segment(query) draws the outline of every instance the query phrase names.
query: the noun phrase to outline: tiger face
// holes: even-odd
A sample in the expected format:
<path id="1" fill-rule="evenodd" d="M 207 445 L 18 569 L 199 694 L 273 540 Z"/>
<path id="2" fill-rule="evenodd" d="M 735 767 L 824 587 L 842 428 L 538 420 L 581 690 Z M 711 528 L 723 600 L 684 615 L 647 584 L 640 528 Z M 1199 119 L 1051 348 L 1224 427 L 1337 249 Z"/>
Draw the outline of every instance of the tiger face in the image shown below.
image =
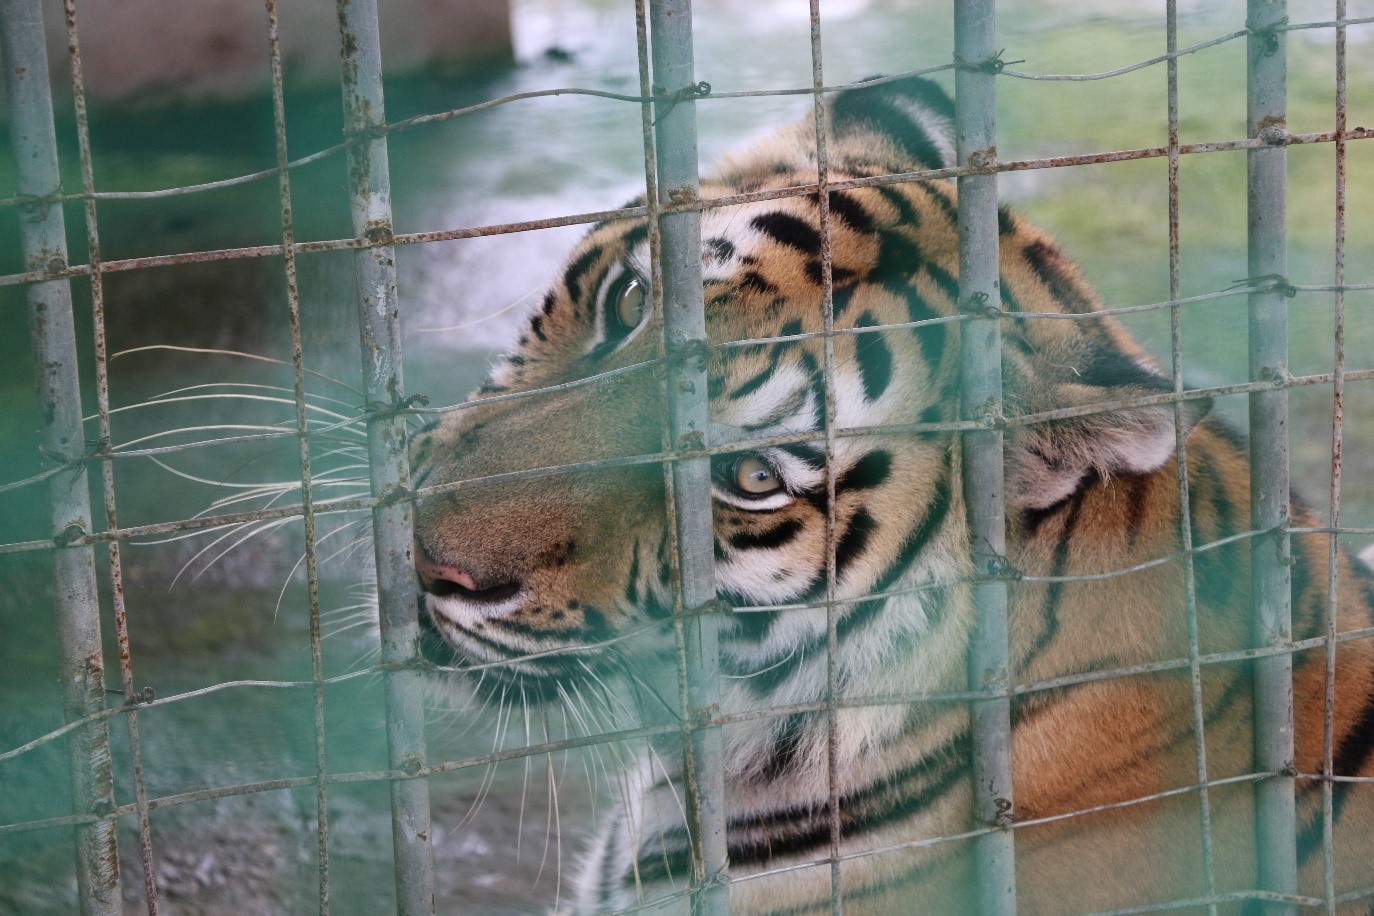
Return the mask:
<path id="1" fill-rule="evenodd" d="M 646 459 L 663 449 L 664 383 L 652 365 L 662 353 L 662 316 L 653 308 L 648 226 L 642 219 L 600 224 L 577 247 L 512 353 L 502 361 L 475 400 L 419 434 L 413 447 L 417 486 L 432 486 L 528 470 L 599 462 L 610 466 L 464 489 L 419 502 L 416 524 L 417 562 L 432 623 L 456 651 L 483 661 L 510 660 L 509 676 L 557 674 L 567 658 L 517 659 L 556 648 L 591 657 L 588 647 L 663 614 L 672 605 L 662 465 Z M 718 593 L 737 606 L 815 602 L 825 591 L 826 466 L 820 441 L 752 445 L 757 440 L 820 433 L 824 423 L 822 242 L 818 196 L 813 194 L 703 212 L 702 257 L 710 354 L 711 446 L 742 446 L 712 459 Z M 830 192 L 834 303 L 834 424 L 838 429 L 934 423 L 956 419 L 958 329 L 957 316 L 957 241 L 952 183 L 928 182 Z M 965 569 L 955 545 L 964 537 L 950 470 L 950 435 L 841 437 L 834 447 L 837 598 L 876 593 L 917 574 L 911 561 L 937 540 L 946 542 L 938 566 L 920 570 L 919 578 L 957 578 Z M 830 106 L 832 180 L 951 165 L 952 104 L 939 88 L 921 79 L 844 92 Z M 1172 450 L 1172 417 L 1162 414 L 1104 447 L 1067 432 L 1045 436 L 1036 460 L 1019 467 L 1029 504 L 1054 502 L 1093 463 L 1104 472 L 1162 464 Z M 1059 404 L 1112 395 L 1120 385 L 1161 386 L 1159 372 L 1128 342 L 1064 329 L 1044 356 L 1027 349 L 1026 360 L 1069 360 Z M 701 188 L 705 198 L 815 183 L 814 136 L 804 123 L 726 163 Z M 729 627 L 730 653 L 744 664 L 773 660 L 821 638 L 825 614 L 738 615 Z M 1035 257 L 1007 266 L 1025 276 L 1014 296 L 1027 311 L 1052 310 L 1095 306 L 1072 270 L 1043 238 Z M 572 385 L 537 397 L 484 402 L 483 397 Z M 865 333 L 865 328 L 914 323 L 916 328 Z M 1026 231 L 1007 213 L 1007 231 Z M 1061 468 L 1061 453 L 1081 449 Z"/>
<path id="2" fill-rule="evenodd" d="M 717 594 L 735 609 L 721 626 L 722 712 L 813 704 L 827 696 L 828 476 L 834 479 L 835 682 L 843 699 L 964 689 L 974 610 L 958 436 L 938 426 L 959 417 L 958 235 L 953 181 L 871 181 L 828 192 L 834 326 L 831 378 L 826 378 L 822 205 L 816 192 L 703 211 L 701 221 Z M 664 467 L 667 386 L 647 222 L 628 218 L 595 226 L 573 252 L 518 341 L 475 397 L 414 437 L 415 486 L 438 489 L 416 503 L 415 552 L 431 659 L 481 669 L 478 688 L 557 702 L 615 672 L 650 681 L 672 647 L 674 552 Z M 1026 683 L 1187 655 L 1186 588 L 1176 556 L 1181 544 L 1175 436 L 1187 436 L 1193 544 L 1224 540 L 1249 526 L 1245 448 L 1195 399 L 1172 405 L 1093 411 L 1007 431 L 1005 455 L 1009 561 L 1034 581 L 1011 587 L 1011 669 Z M 742 875 L 830 856 L 830 752 L 836 759 L 847 909 L 906 913 L 913 887 L 936 913 L 971 907 L 971 885 L 958 843 L 909 850 L 909 840 L 970 830 L 969 719 L 963 703 L 854 703 L 839 710 L 833 739 L 822 711 L 743 716 L 725 729 L 731 874 Z M 1022 695 L 1013 703 L 1016 816 L 1049 818 L 1192 781 L 1192 694 L 1175 667 L 1154 675 Z M 1053 241 L 1018 215 L 1000 212 L 1003 363 L 1008 416 L 1171 392 L 1171 380 L 1116 322 Z M 1056 825 L 1018 832 L 1018 890 L 1029 909 L 1058 911 L 1062 881 L 1074 880 L 1083 910 L 1162 900 L 1200 888 L 1195 811 L 1182 796 L 1167 805 L 1127 807 L 1078 833 Z M 911 77 L 849 89 L 828 99 L 825 120 L 832 183 L 952 166 L 953 104 L 936 84 Z M 669 752 L 623 777 L 632 790 L 626 810 L 607 818 L 576 884 L 583 910 L 629 906 L 690 875 L 691 852 Z M 816 184 L 815 126 L 808 120 L 722 161 L 701 185 L 703 199 Z M 1248 545 L 1231 542 L 1197 558 L 1199 633 L 1208 652 L 1248 648 Z M 1204 687 L 1213 774 L 1243 773 L 1249 759 L 1248 673 L 1229 667 Z M 743 911 L 829 909 L 830 870 L 823 865 L 732 885 L 732 902 Z M 1228 888 L 1253 882 L 1253 831 L 1246 816 L 1218 806 L 1218 860 Z M 1341 654 L 1341 677 L 1357 698 L 1342 708 L 1336 731 L 1357 745 L 1374 686 L 1374 656 L 1356 643 Z M 1321 658 L 1309 655 L 1297 669 L 1299 766 L 1319 766 Z M 1341 555 L 1342 620 L 1352 628 L 1374 622 L 1362 569 Z M 1295 635 L 1320 632 L 1325 576 L 1306 575 L 1294 599 Z M 1325 545 L 1295 539 L 1295 563 L 1324 563 Z M 1370 765 L 1364 753 L 1347 761 L 1352 774 Z M 830 453 L 824 447 L 827 420 L 837 432 Z M 1129 577 L 1108 573 L 1145 563 Z"/>

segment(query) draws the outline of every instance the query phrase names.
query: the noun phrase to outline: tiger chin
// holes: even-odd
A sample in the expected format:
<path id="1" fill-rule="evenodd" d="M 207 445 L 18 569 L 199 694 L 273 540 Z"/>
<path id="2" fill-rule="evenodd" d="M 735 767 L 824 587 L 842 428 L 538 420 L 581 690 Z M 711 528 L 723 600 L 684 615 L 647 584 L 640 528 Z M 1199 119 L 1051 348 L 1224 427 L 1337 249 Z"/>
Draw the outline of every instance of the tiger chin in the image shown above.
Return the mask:
<path id="1" fill-rule="evenodd" d="M 821 208 L 815 193 L 703 211 L 701 226 L 711 428 L 712 464 L 716 591 L 738 611 L 723 619 L 720 654 L 723 713 L 820 703 L 827 694 L 825 610 L 748 612 L 750 606 L 823 604 L 826 593 L 827 472 L 833 474 L 837 651 L 834 677 L 841 699 L 962 691 L 975 616 L 958 436 L 947 432 L 837 436 L 826 468 Z M 587 681 L 620 678 L 676 698 L 671 621 L 673 560 L 662 465 L 645 457 L 660 452 L 665 385 L 651 365 L 662 352 L 662 317 L 653 308 L 649 227 L 643 218 L 597 224 L 575 249 L 520 337 L 470 403 L 417 434 L 412 451 L 416 487 L 537 468 L 595 465 L 424 497 L 416 504 L 415 543 L 424 622 L 436 661 L 482 668 L 485 690 L 502 684 L 557 703 Z M 1088 576 L 1148 565 L 1116 577 L 1010 585 L 1010 670 L 1016 684 L 1188 657 L 1188 615 L 1181 561 L 1181 539 L 1173 405 L 1083 415 L 1008 432 L 1005 456 L 1009 562 L 1028 577 Z M 1011 705 L 1017 896 L 1021 913 L 1072 912 L 1141 905 L 1206 895 L 1197 791 L 1102 808 L 1198 783 L 1189 671 L 1180 667 L 1020 693 Z M 937 425 L 959 416 L 959 322 L 930 321 L 957 315 L 956 187 L 939 179 L 831 190 L 834 427 Z M 968 706 L 934 700 L 900 705 L 846 703 L 837 714 L 835 743 L 843 908 L 850 913 L 971 913 L 977 905 L 970 842 L 918 843 L 972 830 Z M 826 715 L 818 711 L 738 718 L 724 730 L 731 904 L 736 912 L 828 913 L 831 879 L 831 848 Z M 693 865 L 671 738 L 658 754 L 622 775 L 628 803 L 603 819 L 571 892 L 580 913 L 651 904 L 650 911 L 682 912 Z M 1074 320 L 1013 319 L 1003 322 L 1006 410 L 1016 415 L 1170 392 L 1171 378 L 1113 319 L 1094 314 Z M 825 118 L 831 182 L 953 165 L 953 103 L 934 82 L 911 78 L 849 89 L 828 98 Z M 1250 527 L 1247 446 L 1197 399 L 1183 403 L 1192 544 L 1209 545 Z M 1095 314 L 1105 306 L 1047 234 L 1006 209 L 1000 211 L 1002 308 L 1011 313 Z M 1197 631 L 1202 654 L 1251 649 L 1248 538 L 1196 552 Z M 1213 782 L 1253 772 L 1251 669 L 1239 662 L 1201 668 L 1207 776 Z M 815 127 L 809 118 L 721 161 L 701 185 L 704 199 L 815 183 Z M 1337 652 L 1335 774 L 1374 776 L 1374 646 L 1352 639 Z M 1216 894 L 1256 888 L 1252 781 L 1232 781 L 1209 791 Z M 1373 885 L 1374 787 L 1334 785 L 1336 891 Z M 1321 772 L 1325 655 L 1319 648 L 1294 655 L 1296 771 Z M 1293 537 L 1293 638 L 1320 636 L 1328 603 L 1326 538 Z M 1299 780 L 1297 792 L 1301 892 L 1322 893 L 1320 783 Z M 1363 564 L 1338 553 L 1338 629 L 1374 625 L 1374 585 Z M 597 378 L 525 399 L 483 398 Z M 1295 526 L 1317 525 L 1316 514 L 1294 503 Z M 898 330 L 854 333 L 866 327 L 916 323 Z"/>

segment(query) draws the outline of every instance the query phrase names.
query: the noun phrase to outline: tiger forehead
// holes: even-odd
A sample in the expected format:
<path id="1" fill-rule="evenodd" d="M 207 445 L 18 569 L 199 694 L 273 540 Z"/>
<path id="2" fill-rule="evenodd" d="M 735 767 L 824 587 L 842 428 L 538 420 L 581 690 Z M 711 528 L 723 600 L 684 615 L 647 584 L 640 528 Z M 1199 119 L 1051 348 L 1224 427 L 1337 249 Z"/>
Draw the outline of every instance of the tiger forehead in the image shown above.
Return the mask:
<path id="1" fill-rule="evenodd" d="M 881 263 L 891 230 L 903 230 L 908 237 L 902 247 L 908 270 L 915 270 L 925 258 L 915 236 L 938 240 L 955 226 L 951 191 L 914 185 L 907 187 L 860 188 L 829 192 L 824 209 L 817 193 L 704 210 L 701 218 L 702 266 L 708 309 L 719 311 L 734 298 L 771 300 L 775 310 L 793 297 L 811 305 L 823 284 L 825 240 L 829 236 L 832 276 L 836 287 L 866 279 Z M 562 283 L 576 308 L 593 304 L 619 266 L 642 278 L 653 277 L 652 255 L 647 222 L 604 225 L 592 232 L 565 269 Z M 723 196 L 737 190 L 728 184 L 703 187 L 703 196 Z M 804 182 L 799 174 L 777 178 L 780 188 Z"/>

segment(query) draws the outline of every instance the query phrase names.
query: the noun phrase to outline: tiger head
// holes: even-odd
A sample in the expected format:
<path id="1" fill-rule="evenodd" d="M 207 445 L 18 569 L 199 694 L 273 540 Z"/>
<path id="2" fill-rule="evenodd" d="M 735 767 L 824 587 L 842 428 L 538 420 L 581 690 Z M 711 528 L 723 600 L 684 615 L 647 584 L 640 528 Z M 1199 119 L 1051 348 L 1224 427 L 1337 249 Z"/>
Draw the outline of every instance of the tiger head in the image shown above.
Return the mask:
<path id="1" fill-rule="evenodd" d="M 653 306 L 649 225 L 639 217 L 599 223 L 576 247 L 518 341 L 474 398 L 417 434 L 412 447 L 416 487 L 442 488 L 416 504 L 415 547 L 427 625 L 442 639 L 439 661 L 482 664 L 489 684 L 519 681 L 531 694 L 593 673 L 625 633 L 653 628 L 672 612 L 674 552 L 664 468 L 666 400 L 661 316 Z M 959 436 L 910 428 L 959 418 L 958 239 L 954 182 L 948 179 L 861 183 L 828 193 L 834 324 L 832 374 L 835 581 L 842 683 L 960 683 L 972 613 L 963 585 L 972 564 L 959 477 Z M 723 628 L 722 665 L 756 691 L 766 684 L 796 701 L 808 699 L 802 668 L 824 662 L 825 610 L 749 612 L 748 607 L 823 603 L 827 588 L 827 455 L 821 200 L 813 192 L 702 211 L 701 219 L 717 591 L 736 610 Z M 1108 318 L 1003 320 L 1007 413 L 1069 407 L 1167 390 L 1170 382 L 1151 359 Z M 1084 415 L 1007 434 L 1006 504 L 1016 517 L 1055 505 L 1091 476 L 1154 471 L 1172 457 L 1175 432 L 1172 406 Z M 911 77 L 853 88 L 828 98 L 825 119 L 830 182 L 949 167 L 954 161 L 953 103 L 935 83 Z M 1043 234 L 1005 209 L 1001 215 L 1002 310 L 1008 313 L 1085 313 L 1101 307 L 1076 270 Z M 816 184 L 814 120 L 807 119 L 720 163 L 701 185 L 703 199 Z M 937 603 L 919 586 L 954 582 Z M 1188 426 L 1206 410 L 1195 403 L 1184 410 Z"/>

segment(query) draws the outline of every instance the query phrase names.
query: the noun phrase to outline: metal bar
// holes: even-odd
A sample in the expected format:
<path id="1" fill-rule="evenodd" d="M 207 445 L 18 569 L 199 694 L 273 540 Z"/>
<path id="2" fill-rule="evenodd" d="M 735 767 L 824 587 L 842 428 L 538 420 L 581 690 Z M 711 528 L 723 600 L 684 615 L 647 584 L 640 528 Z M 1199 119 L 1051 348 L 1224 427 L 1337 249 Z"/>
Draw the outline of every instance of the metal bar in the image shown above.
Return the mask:
<path id="1" fill-rule="evenodd" d="M 383 92 L 377 0 L 338 0 L 346 136 L 352 140 L 349 150 L 352 225 L 356 237 L 375 244 L 357 251 L 355 263 L 365 393 L 369 404 L 398 406 L 404 403 L 400 319 L 393 246 L 387 243 L 393 232 Z M 372 495 L 384 501 L 373 509 L 373 528 L 383 662 L 400 665 L 418 656 L 417 588 L 413 565 L 413 504 L 402 498 L 410 487 L 405 418 L 384 410 L 372 413 L 368 423 L 368 447 Z M 423 778 L 391 783 L 393 844 L 398 912 L 409 915 L 434 912 L 434 869 L 428 784 Z M 405 771 L 419 771 L 427 762 L 421 673 L 411 670 L 390 671 L 386 679 L 387 728 L 390 765 Z"/>
<path id="2" fill-rule="evenodd" d="M 79 148 L 90 276 L 97 410 L 101 451 L 105 453 L 100 465 L 106 530 L 119 529 L 115 488 L 114 461 L 109 449 L 112 438 L 103 274 L 91 143 L 75 0 L 64 0 L 76 130 Z M 149 916 L 159 916 L 159 894 L 152 840 L 138 714 L 135 705 L 139 696 L 135 685 L 124 589 L 121 544 L 117 539 L 108 543 L 109 575 L 124 702 L 128 707 L 127 721 L 145 902 Z"/>
<path id="3" fill-rule="evenodd" d="M 843 916 L 843 895 L 841 848 L 842 836 L 841 802 L 839 790 L 838 671 L 839 640 L 836 595 L 837 580 L 836 455 L 836 424 L 838 415 L 834 374 L 834 295 L 832 222 L 830 202 L 826 111 L 822 94 L 823 80 L 823 59 L 819 0 L 810 0 L 810 43 L 813 83 L 813 115 L 817 172 L 817 198 L 821 240 L 820 245 L 823 333 L 824 440 L 826 501 L 824 534 L 826 547 L 825 570 L 826 648 L 827 797 L 830 863 L 830 899 L 832 916 Z"/>
<path id="4" fill-rule="evenodd" d="M 972 585 L 978 620 L 969 651 L 969 686 L 1004 692 L 996 698 L 970 704 L 973 745 L 973 822 L 979 827 L 1008 827 L 1012 819 L 1010 724 L 1006 579 L 999 574 L 1006 554 L 1003 457 L 1002 402 L 1001 326 L 995 318 L 974 318 L 961 328 L 961 418 L 990 421 L 987 429 L 963 432 L 961 454 L 963 487 L 975 574 L 987 574 Z M 962 166 L 996 162 L 995 79 L 997 55 L 994 32 L 996 0 L 956 0 L 954 29 L 957 163 Z M 1001 305 L 1000 284 L 997 177 L 991 173 L 958 178 L 959 290 L 961 308 Z M 980 913 L 1015 914 L 1016 908 L 1013 831 L 1003 828 L 975 839 Z"/>
<path id="5" fill-rule="evenodd" d="M 71 722 L 105 709 L 104 669 L 94 548 L 66 540 L 92 531 L 73 308 L 69 281 L 57 280 L 30 284 L 27 293 L 44 461 L 62 470 L 47 481 L 52 535 L 67 547 L 54 552 L 55 611 L 64 717 Z M 19 211 L 25 265 L 30 271 L 65 267 L 68 256 L 62 208 L 44 199 L 62 191 L 40 0 L 0 0 L 0 47 L 8 103 L 17 190 L 31 201 Z M 67 743 L 74 813 L 97 815 L 97 821 L 76 827 L 77 880 L 82 914 L 119 914 L 121 909 L 116 820 L 108 813 L 114 806 L 112 770 L 107 723 L 100 719 L 75 730 Z"/>
<path id="6" fill-rule="evenodd" d="M 1197 598 L 1186 438 L 1188 433 L 1181 402 L 1174 404 L 1175 455 L 1179 508 L 1178 524 L 1185 594 L 1196 781 L 1201 787 L 1197 797 L 1205 893 L 1209 896 L 1216 894 L 1210 799 L 1199 640 Z M 1177 48 L 1177 0 L 1166 0 L 1166 49 L 1169 56 L 1166 78 L 1169 156 L 1167 160 L 1169 275 L 1170 301 L 1177 302 L 1181 296 L 1180 268 L 1179 117 Z M 1170 309 L 1172 383 L 1175 394 L 1180 395 L 1184 392 L 1181 305 L 1175 304 Z M 1215 916 L 1216 905 L 1209 905 L 1208 912 Z"/>
<path id="7" fill-rule="evenodd" d="M 1335 143 L 1334 286 L 1334 347 L 1331 478 L 1330 483 L 1330 526 L 1339 530 L 1341 514 L 1342 463 L 1344 438 L 1345 350 L 1345 297 L 1343 288 L 1346 274 L 1346 194 L 1347 60 L 1346 0 L 1336 0 L 1335 63 L 1336 68 Z M 1334 837 L 1334 748 L 1338 611 L 1339 536 L 1334 530 L 1328 537 L 1328 597 L 1325 626 L 1326 647 L 1323 716 L 1322 774 L 1328 778 L 1321 783 L 1322 809 L 1322 858 L 1324 910 L 1330 916 L 1336 913 Z"/>
<path id="8" fill-rule="evenodd" d="M 719 615 L 691 614 L 682 621 L 686 658 L 687 790 L 695 855 L 693 906 L 697 913 L 728 913 L 725 768 L 720 725 L 708 723 L 719 708 Z M 658 272 L 661 278 L 666 354 L 669 358 L 669 425 L 674 451 L 701 450 L 708 444 L 707 336 L 702 286 L 700 214 L 683 212 L 658 214 L 660 245 Z M 649 0 L 648 20 L 655 105 L 654 142 L 658 207 L 671 201 L 697 201 L 699 187 L 691 1 L 687 0 Z M 703 456 L 674 461 L 672 477 L 672 513 L 677 535 L 680 613 L 705 606 L 716 600 L 709 457 Z"/>
<path id="9" fill-rule="evenodd" d="M 573 95 L 636 103 L 654 102 L 652 97 L 576 87 L 561 87 L 510 94 L 467 106 L 414 116 L 386 125 L 386 133 L 401 132 L 417 126 L 444 122 L 518 101 L 567 95 Z M 1108 71 L 1070 74 L 1036 74 L 1005 67 L 1001 74 L 1016 79 L 1047 81 L 1096 81 L 1123 75 L 1212 48 L 1248 36 L 1248 29 L 1241 29 L 1177 50 L 1171 55 L 1161 55 Z M 112 191 L 58 195 L 58 200 L 67 201 L 91 198 L 99 200 L 127 200 L 166 197 L 223 189 L 268 178 L 279 173 L 282 165 L 219 180 L 159 189 Z M 925 75 L 953 69 L 952 63 L 891 74 L 879 79 L 825 86 L 819 90 L 829 95 L 862 85 L 870 86 L 918 75 Z M 813 86 L 792 88 L 739 91 L 713 91 L 708 98 L 716 100 L 778 96 L 811 95 L 817 91 Z M 308 165 L 345 150 L 348 143 L 339 143 L 286 163 L 284 167 L 294 169 Z M 1338 27 L 1336 20 L 1284 24 L 1279 31 L 1311 30 Z M 1343 19 L 1342 26 L 1374 24 L 1374 16 Z M 14 207 L 24 202 L 20 197 L 0 198 L 0 207 Z"/>
<path id="10" fill-rule="evenodd" d="M 1257 646 L 1287 646 L 1291 641 L 1291 551 L 1288 531 L 1290 496 L 1287 390 L 1282 387 L 1250 394 L 1251 526 L 1273 534 L 1253 540 L 1251 579 L 1254 635 Z M 1247 131 L 1249 137 L 1269 142 L 1286 136 L 1286 34 L 1280 29 L 1286 19 L 1286 0 L 1248 0 L 1247 79 Z M 1247 152 L 1248 191 L 1249 277 L 1286 276 L 1286 147 L 1279 145 Z M 1278 654 L 1255 661 L 1254 740 L 1257 769 L 1290 773 L 1294 758 L 1292 655 Z M 1260 887 L 1273 892 L 1292 893 L 1296 888 L 1295 780 L 1290 776 L 1279 776 L 1256 784 L 1256 825 Z M 1288 379 L 1287 298 L 1280 289 L 1253 292 L 1249 299 L 1249 376 L 1252 381 Z"/>
<path id="11" fill-rule="evenodd" d="M 647 207 L 628 207 L 542 219 L 482 226 L 396 234 L 379 243 L 365 238 L 328 239 L 295 243 L 297 254 L 359 249 L 384 244 L 391 246 L 458 240 L 645 216 Z M 1000 161 L 986 165 L 935 169 L 832 181 L 830 190 L 845 190 L 959 176 L 1057 168 L 1167 157 L 1166 145 L 1089 154 Z M 274 257 L 283 254 L 280 244 L 209 250 L 104 261 L 102 268 L 106 273 L 242 258 Z M 1266 148 L 1273 145 L 1303 145 L 1335 142 L 1335 131 L 1288 134 L 1271 142 L 1250 138 L 1179 145 L 1180 155 L 1190 155 Z M 788 187 L 664 205 L 660 212 L 703 211 L 753 202 L 816 194 L 815 184 Z M 17 274 L 0 275 L 0 287 L 88 274 L 90 268 L 79 264 L 52 269 L 32 270 Z M 1374 128 L 1354 127 L 1345 131 L 1346 142 L 1374 139 Z M 44 199 L 63 200 L 61 195 Z"/>
<path id="12" fill-rule="evenodd" d="M 308 436 L 310 430 L 305 387 L 305 371 L 297 266 L 294 246 L 295 236 L 287 142 L 283 71 L 276 0 L 266 0 L 276 152 L 278 165 L 278 192 L 281 215 L 283 259 L 292 347 L 293 388 L 300 467 L 302 520 L 304 529 L 312 675 L 315 684 L 313 693 L 316 785 L 318 905 L 321 916 L 330 911 L 329 855 L 330 826 L 328 805 L 325 719 L 319 581 L 311 449 Z"/>

